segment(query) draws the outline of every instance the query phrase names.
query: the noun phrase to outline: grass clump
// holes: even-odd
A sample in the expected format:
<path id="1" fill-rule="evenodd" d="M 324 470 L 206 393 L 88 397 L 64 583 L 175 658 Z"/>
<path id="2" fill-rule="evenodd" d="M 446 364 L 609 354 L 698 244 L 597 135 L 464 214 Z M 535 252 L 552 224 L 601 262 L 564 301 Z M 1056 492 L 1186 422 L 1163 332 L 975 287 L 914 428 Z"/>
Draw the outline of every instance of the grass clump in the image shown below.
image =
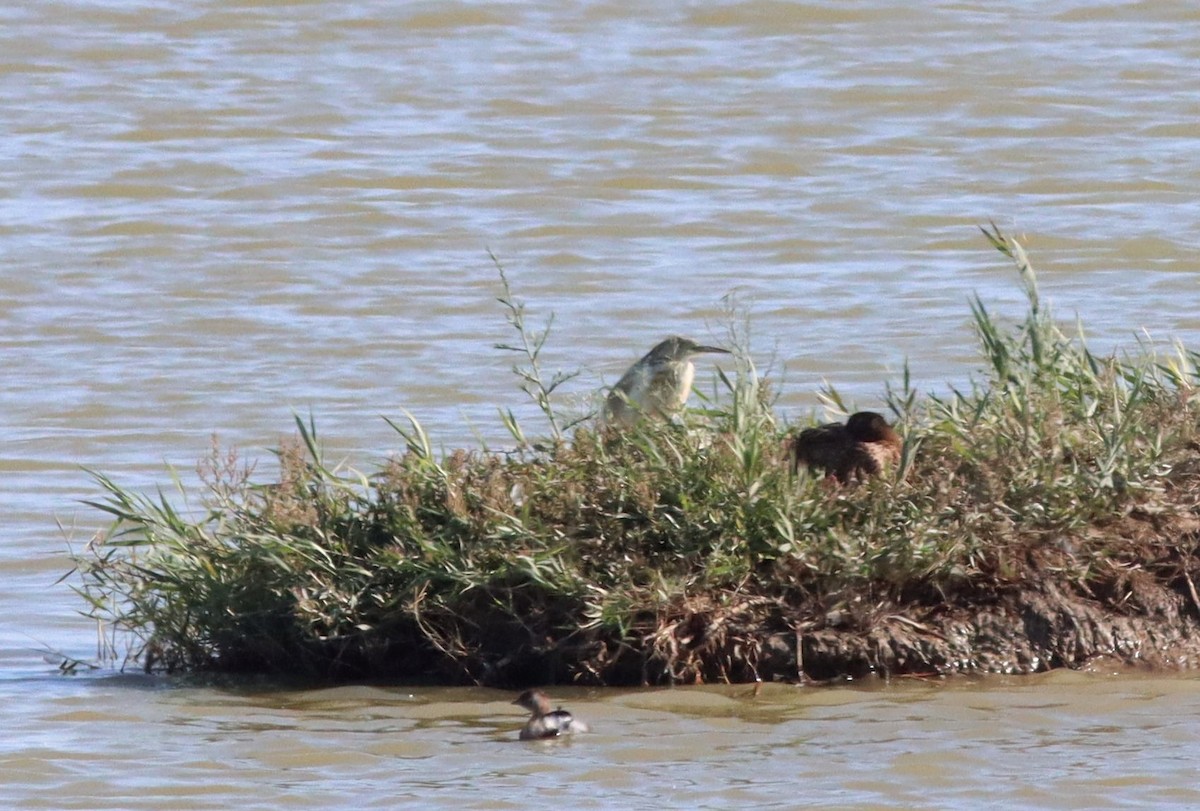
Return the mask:
<path id="1" fill-rule="evenodd" d="M 704 409 L 668 422 L 647 422 L 620 436 L 558 413 L 554 390 L 571 375 L 544 373 L 540 355 L 550 329 L 531 333 L 501 271 L 504 305 L 521 339 L 509 347 L 527 358 L 513 369 L 548 421 L 549 436 L 531 441 L 510 411 L 500 415 L 519 445 L 507 454 L 473 449 L 438 455 L 416 418 L 393 424 L 405 450 L 369 474 L 326 465 L 314 425 L 297 419 L 298 439 L 278 449 L 279 480 L 260 484 L 234 454 L 215 448 L 201 468 L 208 492 L 199 515 L 186 513 L 163 494 L 139 495 L 96 473 L 104 498 L 90 503 L 114 517 L 112 528 L 75 559 L 88 614 L 130 634 L 129 657 L 148 669 L 262 671 L 337 679 L 375 677 L 500 684 L 563 681 L 609 683 L 757 677 L 764 653 L 759 636 L 737 624 L 750 615 L 775 630 L 827 627 L 865 634 L 885 616 L 908 615 L 913 623 L 949 604 L 974 601 L 1051 575 L 1088 594 L 1112 593 L 1131 567 L 1161 572 L 1166 583 L 1192 587 L 1186 563 L 1196 542 L 1152 543 L 1123 525 L 1139 516 L 1184 517 L 1195 515 L 1198 354 L 1179 348 L 1174 356 L 1095 357 L 1078 334 L 1065 334 L 1041 299 L 1024 249 L 994 228 L 983 233 L 1016 267 L 1029 303 L 1023 321 L 1004 326 L 976 299 L 970 304 L 984 364 L 966 389 L 920 398 L 905 377 L 885 397 L 907 440 L 900 468 L 876 480 L 841 488 L 790 470 L 784 447 L 793 430 L 773 413 L 769 383 L 751 362 L 746 328 L 730 328 L 737 369 L 719 373 L 717 395 Z M 832 410 L 848 410 L 832 388 L 825 396 Z"/>

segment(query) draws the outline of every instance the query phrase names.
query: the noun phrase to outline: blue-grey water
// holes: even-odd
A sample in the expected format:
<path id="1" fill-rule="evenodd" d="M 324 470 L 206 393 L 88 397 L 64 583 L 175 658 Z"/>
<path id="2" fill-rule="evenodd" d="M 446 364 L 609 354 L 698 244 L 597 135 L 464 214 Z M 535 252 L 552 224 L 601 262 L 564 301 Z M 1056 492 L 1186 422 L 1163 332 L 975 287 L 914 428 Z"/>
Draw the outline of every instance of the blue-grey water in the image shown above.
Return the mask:
<path id="1" fill-rule="evenodd" d="M 0 804 L 17 808 L 530 806 L 547 793 L 578 807 L 1195 807 L 1198 798 L 1186 756 L 1200 736 L 1193 679 L 1106 671 L 1023 680 L 838 690 L 722 688 L 564 693 L 598 722 L 595 735 L 550 750 L 511 742 L 521 719 L 497 692 L 350 688 L 308 693 L 90 675 L 59 677 L 41 649 L 93 657 L 97 633 L 63 575 L 68 547 L 82 547 L 104 520 L 80 501 L 99 496 L 85 466 L 138 489 L 170 485 L 169 464 L 189 487 L 213 435 L 269 468 L 269 449 L 311 413 L 331 458 L 366 470 L 401 444 L 382 418 L 413 413 L 444 448 L 506 441 L 497 408 L 512 408 L 532 434 L 543 427 L 494 344 L 511 339 L 489 250 L 500 260 L 534 327 L 555 316 L 543 359 L 549 369 L 579 370 L 561 407 L 574 410 L 666 333 L 718 339 L 748 310 L 756 360 L 774 377 L 785 417 L 806 418 L 826 384 L 862 406 L 876 406 L 907 360 L 918 388 L 942 392 L 977 368 L 967 302 L 975 292 L 1003 316 L 1022 313 L 1016 275 L 977 231 L 988 220 L 1025 240 L 1045 293 L 1065 320 L 1079 315 L 1097 349 L 1199 344 L 1200 9 L 1188 2 L 835 3 L 765 0 L 707 3 L 72 2 L 52 0 L 0 8 L 0 728 Z M 712 388 L 711 364 L 701 364 L 700 387 Z"/>

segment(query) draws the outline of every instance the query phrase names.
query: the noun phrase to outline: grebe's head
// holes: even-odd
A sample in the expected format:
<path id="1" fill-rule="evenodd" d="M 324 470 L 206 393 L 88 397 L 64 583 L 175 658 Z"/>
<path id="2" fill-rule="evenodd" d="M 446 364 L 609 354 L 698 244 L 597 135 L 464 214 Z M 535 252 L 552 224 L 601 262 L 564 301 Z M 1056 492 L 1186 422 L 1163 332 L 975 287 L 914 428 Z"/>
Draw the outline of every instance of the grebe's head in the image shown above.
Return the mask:
<path id="1" fill-rule="evenodd" d="M 532 713 L 540 715 L 544 715 L 552 711 L 552 706 L 549 697 L 538 689 L 531 689 L 523 692 L 512 703 L 528 710 Z"/>

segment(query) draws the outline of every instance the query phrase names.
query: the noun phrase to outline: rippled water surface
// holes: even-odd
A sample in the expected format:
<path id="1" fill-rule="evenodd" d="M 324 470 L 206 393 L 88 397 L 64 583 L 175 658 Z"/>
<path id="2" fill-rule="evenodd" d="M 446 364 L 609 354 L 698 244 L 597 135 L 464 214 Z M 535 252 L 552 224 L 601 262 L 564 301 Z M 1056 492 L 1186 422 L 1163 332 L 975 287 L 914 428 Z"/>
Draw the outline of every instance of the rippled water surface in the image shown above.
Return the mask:
<path id="1" fill-rule="evenodd" d="M 1195 709 L 1200 692 L 1195 679 L 1102 674 L 1058 673 L 1012 681 L 997 677 L 983 683 L 907 684 L 869 689 L 766 686 L 757 697 L 749 686 L 596 692 L 562 689 L 556 694 L 594 729 L 572 740 L 523 743 L 515 739 L 522 720 L 508 693 L 485 690 L 350 687 L 301 692 L 261 686 L 230 689 L 166 684 L 134 678 L 5 681 L 0 694 L 35 696 L 21 715 L 14 715 L 0 751 L 0 793 L 13 807 L 36 808 L 530 808 L 546 804 L 583 808 L 1026 808 L 1195 807 L 1200 797 L 1194 778 L 1194 750 L 1200 731 Z"/>
<path id="2" fill-rule="evenodd" d="M 82 465 L 139 488 L 167 482 L 166 463 L 187 479 L 213 433 L 255 459 L 291 430 L 292 414 L 312 415 L 332 455 L 366 468 L 399 444 L 381 417 L 414 412 L 443 446 L 504 441 L 496 407 L 512 408 L 536 432 L 538 412 L 524 402 L 497 342 L 509 339 L 492 250 L 536 323 L 556 314 L 544 361 L 581 372 L 569 394 L 579 405 L 666 333 L 721 338 L 729 293 L 751 312 L 755 354 L 776 380 L 785 416 L 805 417 L 825 380 L 862 406 L 876 405 L 907 359 L 922 390 L 964 382 L 976 365 L 966 300 L 977 291 L 997 313 L 1020 314 L 1014 274 L 977 232 L 989 219 L 1026 239 L 1046 294 L 1064 317 L 1081 316 L 1097 348 L 1180 341 L 1200 347 L 1197 249 L 1200 245 L 1200 11 L 1191 3 L 792 3 L 757 0 L 718 3 L 47 2 L 0 9 L 0 672 L 0 800 L 15 807 L 390 807 L 432 802 L 514 808 L 565 784 L 572 805 L 1003 807 L 1195 806 L 1197 798 L 1185 755 L 1197 741 L 1192 680 L 1074 675 L 957 687 L 827 691 L 781 687 L 751 701 L 736 689 L 567 695 L 605 722 L 590 740 L 552 749 L 511 745 L 515 721 L 505 695 L 466 691 L 217 689 L 124 678 L 57 678 L 38 648 L 90 656 L 95 637 L 62 575 L 67 542 L 83 544 L 102 520 L 79 501 L 98 495 Z"/>

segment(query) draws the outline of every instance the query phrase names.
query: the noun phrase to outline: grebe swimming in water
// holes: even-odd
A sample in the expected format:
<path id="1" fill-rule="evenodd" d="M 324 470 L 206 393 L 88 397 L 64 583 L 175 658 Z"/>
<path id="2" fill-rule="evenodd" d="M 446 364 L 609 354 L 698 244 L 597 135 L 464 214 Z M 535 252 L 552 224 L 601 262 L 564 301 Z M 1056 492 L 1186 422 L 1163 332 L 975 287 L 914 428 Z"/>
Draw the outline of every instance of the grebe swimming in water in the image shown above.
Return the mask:
<path id="1" fill-rule="evenodd" d="M 518 737 L 522 740 L 529 740 L 553 738 L 571 734 L 589 731 L 587 725 L 573 717 L 571 713 L 562 709 L 553 709 L 549 697 L 539 690 L 531 689 L 522 693 L 513 703 L 530 711 L 531 715 Z"/>

